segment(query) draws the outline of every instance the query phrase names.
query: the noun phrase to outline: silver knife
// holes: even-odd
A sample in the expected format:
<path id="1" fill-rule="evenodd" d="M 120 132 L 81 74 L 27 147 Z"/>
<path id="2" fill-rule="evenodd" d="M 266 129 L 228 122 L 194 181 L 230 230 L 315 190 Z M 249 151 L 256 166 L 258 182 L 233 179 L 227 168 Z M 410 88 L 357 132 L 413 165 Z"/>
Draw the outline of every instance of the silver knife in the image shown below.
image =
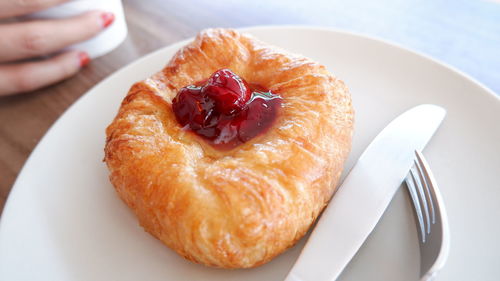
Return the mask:
<path id="1" fill-rule="evenodd" d="M 368 146 L 335 194 L 318 222 L 296 262 L 284 281 L 335 281 L 372 231 L 388 206 L 398 188 L 408 173 L 414 159 L 414 151 L 423 149 L 443 120 L 446 113 L 444 109 L 436 105 L 424 104 L 415 107 L 401 114 L 383 129 Z"/>

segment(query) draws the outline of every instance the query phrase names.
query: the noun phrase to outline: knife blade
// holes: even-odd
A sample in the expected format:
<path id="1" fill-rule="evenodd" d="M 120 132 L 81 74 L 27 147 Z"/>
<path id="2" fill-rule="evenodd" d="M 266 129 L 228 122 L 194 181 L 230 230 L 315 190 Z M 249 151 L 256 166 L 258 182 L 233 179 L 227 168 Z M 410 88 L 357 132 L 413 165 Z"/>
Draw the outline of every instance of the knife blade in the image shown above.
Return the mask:
<path id="1" fill-rule="evenodd" d="M 410 109 L 393 120 L 379 133 L 362 154 L 329 203 L 311 234 L 299 257 L 284 281 L 331 281 L 337 279 L 341 273 L 372 231 L 383 214 L 408 172 L 414 160 L 414 151 L 423 149 L 439 126 L 447 112 L 439 106 L 428 104 L 423 104 Z"/>

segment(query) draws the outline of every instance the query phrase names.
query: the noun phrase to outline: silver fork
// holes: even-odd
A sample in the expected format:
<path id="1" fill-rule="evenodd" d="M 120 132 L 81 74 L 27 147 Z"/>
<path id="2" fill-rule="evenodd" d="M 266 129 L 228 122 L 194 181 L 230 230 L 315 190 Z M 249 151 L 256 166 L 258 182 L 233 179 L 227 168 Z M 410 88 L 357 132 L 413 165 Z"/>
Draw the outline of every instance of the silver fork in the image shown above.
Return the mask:
<path id="1" fill-rule="evenodd" d="M 449 232 L 448 221 L 443 200 L 431 171 L 424 157 L 419 151 L 415 151 L 416 158 L 412 167 L 405 181 L 413 203 L 417 221 L 417 227 L 419 234 L 421 263 L 420 266 L 420 281 L 430 281 L 434 279 L 438 272 L 444 265 L 448 256 L 449 250 Z"/>

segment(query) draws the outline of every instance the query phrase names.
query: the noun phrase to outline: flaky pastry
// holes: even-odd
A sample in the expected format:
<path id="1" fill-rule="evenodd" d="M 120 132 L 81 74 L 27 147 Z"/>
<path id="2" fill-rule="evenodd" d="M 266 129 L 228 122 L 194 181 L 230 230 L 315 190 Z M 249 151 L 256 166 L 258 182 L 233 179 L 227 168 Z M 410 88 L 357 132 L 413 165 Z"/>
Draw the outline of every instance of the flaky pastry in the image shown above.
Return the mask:
<path id="1" fill-rule="evenodd" d="M 194 41 L 178 51 L 163 70 L 149 78 L 133 85 L 122 103 L 117 115 L 106 131 L 105 161 L 110 171 L 110 179 L 121 199 L 134 211 L 145 230 L 187 259 L 210 266 L 226 268 L 249 268 L 265 263 L 295 244 L 308 230 L 332 196 L 342 171 L 344 162 L 351 148 L 354 115 L 349 92 L 344 83 L 328 72 L 325 67 L 309 59 L 266 44 L 249 35 L 228 29 L 209 29 L 201 32 Z M 218 149 L 178 123 L 172 109 L 172 102 L 181 88 L 203 81 L 219 69 L 230 69 L 245 80 L 265 87 L 282 98 L 280 112 L 269 130 L 229 150 Z"/>

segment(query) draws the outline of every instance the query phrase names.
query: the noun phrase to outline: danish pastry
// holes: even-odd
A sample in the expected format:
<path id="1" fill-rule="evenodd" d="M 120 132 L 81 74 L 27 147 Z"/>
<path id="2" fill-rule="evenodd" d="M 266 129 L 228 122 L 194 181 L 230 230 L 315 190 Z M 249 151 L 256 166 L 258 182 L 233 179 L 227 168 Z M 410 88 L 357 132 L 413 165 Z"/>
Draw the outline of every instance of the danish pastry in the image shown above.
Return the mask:
<path id="1" fill-rule="evenodd" d="M 201 32 L 194 41 L 178 51 L 162 71 L 143 81 L 134 84 L 123 101 L 116 117 L 106 130 L 105 161 L 110 172 L 110 180 L 120 197 L 135 213 L 145 230 L 187 259 L 210 266 L 226 268 L 249 268 L 265 263 L 295 244 L 314 222 L 334 192 L 351 146 L 354 115 L 349 92 L 344 83 L 328 72 L 325 67 L 309 59 L 263 43 L 251 36 L 228 29 L 209 29 Z"/>

